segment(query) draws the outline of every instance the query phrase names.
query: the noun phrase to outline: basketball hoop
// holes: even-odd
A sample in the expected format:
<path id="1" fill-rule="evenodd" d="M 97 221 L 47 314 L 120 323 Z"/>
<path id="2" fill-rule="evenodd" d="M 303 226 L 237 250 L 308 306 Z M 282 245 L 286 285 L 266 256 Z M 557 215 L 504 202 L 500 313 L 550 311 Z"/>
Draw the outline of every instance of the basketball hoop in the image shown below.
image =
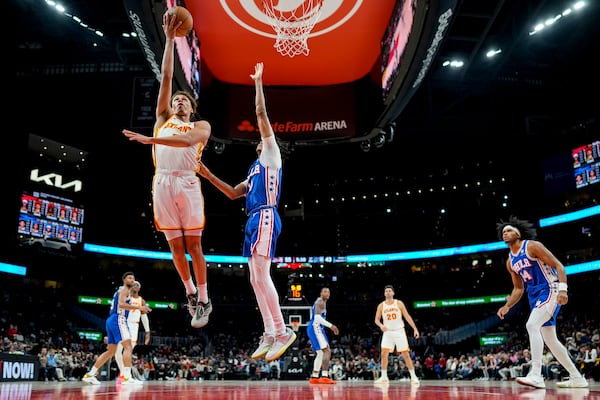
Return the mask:
<path id="1" fill-rule="evenodd" d="M 292 58 L 297 55 L 303 54 L 307 57 L 310 51 L 307 42 L 308 36 L 316 23 L 321 13 L 323 0 L 306 0 L 302 2 L 302 6 L 292 10 L 282 10 L 279 5 L 283 2 L 278 2 L 278 6 L 273 5 L 273 0 L 264 0 L 265 13 L 271 25 L 276 33 L 276 41 L 274 46 L 281 55 Z"/>
<path id="2" fill-rule="evenodd" d="M 292 325 L 292 329 L 294 332 L 298 332 L 300 324 L 299 321 L 292 321 L 291 324 Z"/>

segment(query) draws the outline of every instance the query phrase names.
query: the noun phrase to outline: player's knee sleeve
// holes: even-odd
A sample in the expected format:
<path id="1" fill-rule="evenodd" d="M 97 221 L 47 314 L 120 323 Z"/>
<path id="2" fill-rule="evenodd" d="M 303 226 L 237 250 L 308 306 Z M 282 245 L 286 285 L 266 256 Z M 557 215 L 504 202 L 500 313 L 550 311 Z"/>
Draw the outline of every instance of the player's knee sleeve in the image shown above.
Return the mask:
<path id="1" fill-rule="evenodd" d="M 323 358 L 323 351 L 321 350 L 317 350 L 316 353 L 313 370 L 315 371 L 319 371 L 321 369 Z"/>

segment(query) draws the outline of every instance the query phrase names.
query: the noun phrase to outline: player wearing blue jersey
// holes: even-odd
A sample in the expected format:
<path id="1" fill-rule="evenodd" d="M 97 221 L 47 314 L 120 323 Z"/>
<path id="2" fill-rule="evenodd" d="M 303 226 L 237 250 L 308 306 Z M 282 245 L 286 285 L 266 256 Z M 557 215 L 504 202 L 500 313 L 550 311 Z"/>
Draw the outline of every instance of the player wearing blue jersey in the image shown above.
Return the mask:
<path id="1" fill-rule="evenodd" d="M 508 222 L 501 221 L 497 226 L 498 235 L 508 246 L 510 250 L 506 265 L 513 283 L 513 289 L 505 304 L 498 310 L 497 314 L 502 320 L 509 313 L 510 309 L 519 302 L 525 291 L 528 297 L 531 313 L 526 324 L 526 328 L 529 336 L 531 357 L 531 369 L 527 376 L 517 378 L 517 382 L 523 385 L 535 388 L 545 388 L 545 383 L 541 371 L 544 345 L 546 345 L 555 357 L 570 374 L 569 380 L 557 382 L 557 387 L 568 388 L 580 388 L 587 387 L 588 383 L 578 370 L 571 359 L 566 348 L 557 338 L 556 327 L 556 318 L 561 306 L 568 303 L 568 291 L 566 271 L 563 265 L 541 242 L 534 240 L 536 236 L 536 231 L 530 222 L 511 217 Z"/>
<path id="2" fill-rule="evenodd" d="M 243 248 L 243 255 L 248 258 L 251 283 L 263 321 L 264 333 L 256 351 L 252 354 L 252 358 L 265 357 L 267 362 L 280 358 L 286 350 L 296 339 L 296 335 L 290 327 L 286 328 L 279 301 L 279 296 L 270 273 L 271 261 L 275 251 L 277 239 L 281 230 L 281 220 L 277 209 L 281 190 L 282 160 L 280 149 L 267 114 L 263 89 L 263 63 L 259 62 L 255 66 L 255 72 L 249 76 L 255 81 L 255 102 L 257 121 L 261 139 L 256 148 L 258 157 L 251 166 L 246 179 L 233 187 L 214 175 L 202 162 L 198 161 L 197 172 L 232 200 L 246 196 L 246 211 L 248 218 L 245 229 L 245 238 Z"/>
<path id="3" fill-rule="evenodd" d="M 327 313 L 326 304 L 330 297 L 330 289 L 326 287 L 321 289 L 320 295 L 314 303 L 311 309 L 310 319 L 307 326 L 307 334 L 311 343 L 312 347 L 316 354 L 313 364 L 313 370 L 309 382 L 312 384 L 335 384 L 337 383 L 329 378 L 329 367 L 331 356 L 331 350 L 328 338 L 326 333 L 324 327 L 331 329 L 335 335 L 339 335 L 339 329 L 333 324 L 326 319 Z M 322 375 L 319 377 L 319 372 Z"/>
<path id="4" fill-rule="evenodd" d="M 82 379 L 84 382 L 96 385 L 100 384 L 96 377 L 97 371 L 108 361 L 115 355 L 119 342 L 123 347 L 123 355 L 124 371 L 121 371 L 124 377 L 121 384 L 134 384 L 140 382 L 133 379 L 131 374 L 132 360 L 132 352 L 131 337 L 127 321 L 128 314 L 129 310 L 139 310 L 144 313 L 148 313 L 152 310 L 144 305 L 133 305 L 128 302 L 130 290 L 135 283 L 135 275 L 131 272 L 125 272 L 122 277 L 123 285 L 118 288 L 114 294 L 109 312 L 109 316 L 106 321 L 106 326 L 108 342 L 107 343 L 108 347 L 106 351 L 99 356 L 90 370 L 86 373 Z"/>

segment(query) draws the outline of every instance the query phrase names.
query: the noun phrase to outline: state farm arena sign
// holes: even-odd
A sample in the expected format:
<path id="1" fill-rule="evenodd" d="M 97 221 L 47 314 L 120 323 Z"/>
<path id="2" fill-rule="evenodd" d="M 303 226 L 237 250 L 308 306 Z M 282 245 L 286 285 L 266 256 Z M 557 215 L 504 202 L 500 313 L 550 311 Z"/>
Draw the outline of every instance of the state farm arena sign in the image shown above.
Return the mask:
<path id="1" fill-rule="evenodd" d="M 283 140 L 296 141 L 321 141 L 329 139 L 335 140 L 351 138 L 357 136 L 355 94 L 352 85 L 337 85 L 332 87 L 294 88 L 265 88 L 267 111 L 273 129 L 277 137 Z M 260 137 L 256 123 L 256 117 L 254 105 L 254 87 L 235 86 L 230 88 L 230 94 L 228 98 L 228 138 L 240 140 L 257 141 Z"/>

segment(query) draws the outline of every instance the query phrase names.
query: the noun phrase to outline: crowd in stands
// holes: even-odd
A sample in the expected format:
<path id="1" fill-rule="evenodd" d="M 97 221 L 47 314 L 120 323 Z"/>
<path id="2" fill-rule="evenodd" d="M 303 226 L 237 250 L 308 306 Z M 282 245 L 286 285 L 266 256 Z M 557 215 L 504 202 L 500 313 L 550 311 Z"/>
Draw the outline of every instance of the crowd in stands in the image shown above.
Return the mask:
<path id="1" fill-rule="evenodd" d="M 38 356 L 40 361 L 39 380 L 58 381 L 79 381 L 105 347 L 105 343 L 80 338 L 76 330 L 87 323 L 70 312 L 65 302 L 65 292 L 55 288 L 38 288 L 30 291 L 18 286 L 6 285 L 1 289 L 5 306 L 0 312 L 0 352 Z M 268 363 L 250 358 L 260 332 L 243 332 L 239 329 L 226 329 L 222 332 L 216 326 L 211 332 L 176 340 L 167 340 L 154 332 L 151 345 L 138 347 L 134 352 L 135 375 L 147 380 L 266 380 L 287 378 L 285 368 L 289 357 Z M 436 314 L 422 312 L 414 313 L 424 336 L 419 340 L 411 339 L 412 356 L 417 375 L 423 379 L 479 380 L 513 380 L 517 377 L 526 375 L 529 367 L 528 339 L 522 322 L 527 310 L 497 328 L 507 334 L 507 342 L 501 345 L 482 348 L 475 339 L 451 345 L 438 345 L 434 337 L 444 334 L 441 324 L 449 324 L 452 318 L 458 325 L 468 320 L 455 315 L 446 315 L 448 310 L 440 310 Z M 352 316 L 337 309 L 330 318 L 339 324 L 341 335 L 331 337 L 332 357 L 330 376 L 337 380 L 376 380 L 380 374 L 379 347 L 380 333 L 375 325 L 359 330 L 351 323 Z M 600 321 L 588 312 L 573 307 L 560 315 L 557 332 L 586 378 L 600 381 Z M 300 358 L 304 373 L 302 377 L 308 379 L 314 355 L 305 334 L 301 329 L 296 349 L 290 349 Z M 549 352 L 545 352 L 543 372 L 547 380 L 559 380 L 566 374 Z M 402 357 L 393 354 L 388 370 L 389 380 L 406 380 L 409 375 Z M 105 373 L 104 379 L 114 379 L 118 373 L 114 360 Z M 493 311 L 494 307 L 480 310 L 482 318 Z M 179 322 L 183 326 L 188 324 L 185 317 Z M 44 294 L 34 298 L 33 293 Z M 160 318 L 157 312 L 151 318 Z M 52 299 L 50 308 L 48 299 Z"/>

